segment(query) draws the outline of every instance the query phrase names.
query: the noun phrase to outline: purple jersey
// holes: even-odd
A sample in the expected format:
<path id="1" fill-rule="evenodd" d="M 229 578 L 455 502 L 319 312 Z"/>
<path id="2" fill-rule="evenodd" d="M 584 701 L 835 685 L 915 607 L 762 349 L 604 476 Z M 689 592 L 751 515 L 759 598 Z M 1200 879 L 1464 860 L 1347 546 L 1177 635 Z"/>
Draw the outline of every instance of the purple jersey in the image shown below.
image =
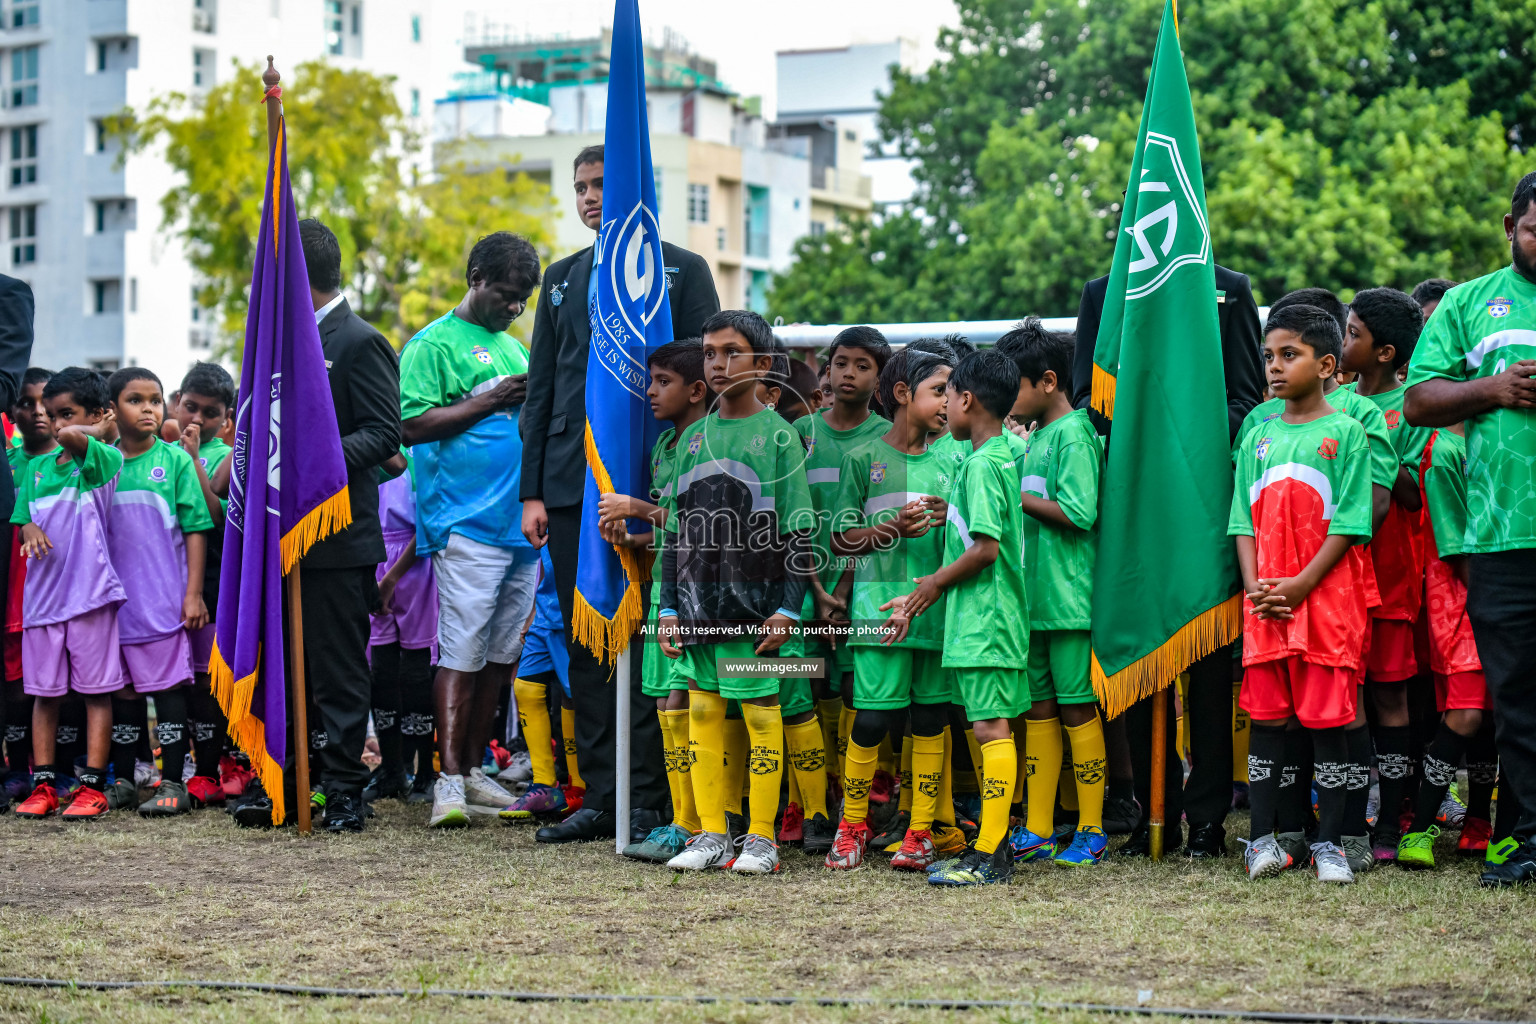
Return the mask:
<path id="1" fill-rule="evenodd" d="M 180 446 L 157 440 L 147 452 L 124 460 L 109 510 L 109 554 L 119 577 L 131 583 L 133 594 L 120 609 L 118 618 L 120 641 L 125 646 L 173 636 L 183 628 L 183 604 L 187 589 L 187 564 L 184 534 L 211 530 L 213 525 L 192 458 Z"/>
<path id="2" fill-rule="evenodd" d="M 430 558 L 420 558 L 400 579 L 395 589 L 390 614 L 372 616 L 371 643 L 378 645 L 397 642 L 407 649 L 429 648 L 435 645 L 437 634 L 438 602 Z M 413 486 L 414 464 L 409 471 L 380 485 L 379 511 L 387 559 L 377 567 L 377 579 L 381 580 L 405 551 L 416 546 L 416 506 Z"/>
<path id="3" fill-rule="evenodd" d="M 26 470 L 11 521 L 15 525 L 35 524 L 48 536 L 53 549 L 29 566 L 23 601 L 23 623 L 27 628 L 64 622 L 100 608 L 119 605 L 125 600 L 125 592 L 108 554 L 109 510 L 123 463 L 122 455 L 114 448 L 91 438 L 83 459 L 66 458 L 61 466 L 55 453 L 33 459 Z"/>

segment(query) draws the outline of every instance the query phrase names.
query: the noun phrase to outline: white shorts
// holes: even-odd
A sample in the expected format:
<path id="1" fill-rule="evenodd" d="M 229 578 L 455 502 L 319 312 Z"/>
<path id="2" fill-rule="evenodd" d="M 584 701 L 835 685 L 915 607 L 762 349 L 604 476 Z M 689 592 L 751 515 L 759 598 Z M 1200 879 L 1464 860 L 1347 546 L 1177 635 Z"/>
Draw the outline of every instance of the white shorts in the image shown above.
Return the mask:
<path id="1" fill-rule="evenodd" d="M 470 673 L 477 672 L 489 662 L 511 666 L 519 660 L 524 634 L 533 606 L 539 565 L 538 552 L 530 549 L 502 548 L 481 543 L 457 534 L 451 534 L 444 549 L 431 555 L 439 602 L 438 627 L 439 667 Z"/>

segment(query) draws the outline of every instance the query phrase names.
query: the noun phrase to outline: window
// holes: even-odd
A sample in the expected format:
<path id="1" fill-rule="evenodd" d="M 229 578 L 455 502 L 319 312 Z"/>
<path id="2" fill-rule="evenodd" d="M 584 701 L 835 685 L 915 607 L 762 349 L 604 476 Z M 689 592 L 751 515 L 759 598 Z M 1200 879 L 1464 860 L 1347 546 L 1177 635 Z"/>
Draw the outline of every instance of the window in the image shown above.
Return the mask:
<path id="1" fill-rule="evenodd" d="M 705 184 L 690 183 L 688 187 L 688 221 L 694 223 L 708 223 L 710 219 L 709 212 L 709 186 Z"/>
<path id="2" fill-rule="evenodd" d="M 94 152 L 105 152 L 107 148 L 108 133 L 106 121 L 98 119 L 93 122 L 94 132 Z"/>
<path id="3" fill-rule="evenodd" d="M 137 312 L 137 278 L 129 278 L 129 303 L 128 312 Z"/>
<path id="4" fill-rule="evenodd" d="M 850 129 L 844 131 L 844 140 L 851 143 L 857 141 L 857 135 L 855 131 Z"/>
<path id="5" fill-rule="evenodd" d="M 421 25 L 421 17 L 419 14 L 411 15 L 411 35 L 413 43 L 420 43 L 422 38 Z"/>
<path id="6" fill-rule="evenodd" d="M 91 359 L 87 364 L 89 368 L 104 374 L 110 374 L 121 368 L 121 364 L 120 360 L 112 359 Z"/>
<path id="7" fill-rule="evenodd" d="M 200 323 L 202 308 L 199 301 L 198 287 L 194 286 L 191 289 L 191 320 L 194 324 Z"/>
<path id="8" fill-rule="evenodd" d="M 94 229 L 97 234 L 121 232 L 136 229 L 136 201 L 130 198 L 101 199 L 93 201 Z"/>
<path id="9" fill-rule="evenodd" d="M 724 251 L 727 247 L 727 231 L 723 226 L 717 229 L 717 250 Z"/>
<path id="10" fill-rule="evenodd" d="M 37 176 L 38 125 L 29 125 L 10 129 L 10 185 L 14 187 L 35 183 Z"/>
<path id="11" fill-rule="evenodd" d="M 420 107 L 420 89 L 413 88 L 410 92 L 410 116 L 415 117 L 419 117 L 421 112 Z"/>
<path id="12" fill-rule="evenodd" d="M 654 166 L 653 171 L 654 182 L 655 206 L 654 214 L 659 218 L 661 214 L 663 186 L 663 168 Z"/>
<path id="13" fill-rule="evenodd" d="M 11 71 L 11 107 L 17 107 L 33 105 L 38 104 L 38 72 L 40 47 L 35 45 L 12 50 Z"/>
<path id="14" fill-rule="evenodd" d="M 360 36 L 361 22 L 360 14 L 361 8 L 361 4 L 354 3 L 350 10 L 350 31 L 353 36 Z"/>
<path id="15" fill-rule="evenodd" d="M 122 291 L 120 279 L 103 279 L 93 281 L 93 312 L 98 315 L 121 313 L 122 309 Z"/>
<path id="16" fill-rule="evenodd" d="M 216 55 L 214 51 L 205 49 L 194 49 L 192 57 L 193 71 L 193 85 L 195 89 L 203 90 L 212 87 L 215 83 Z"/>
<path id="17" fill-rule="evenodd" d="M 9 231 L 11 243 L 11 261 L 13 266 L 34 263 L 36 259 L 36 235 L 37 205 L 12 207 L 9 212 Z"/>
<path id="18" fill-rule="evenodd" d="M 108 44 L 105 42 L 98 42 L 96 53 L 97 54 L 96 69 L 99 72 L 106 72 L 108 64 Z"/>
<path id="19" fill-rule="evenodd" d="M 12 7 L 11 27 L 20 28 L 34 26 L 39 23 L 39 0 L 14 0 Z"/>
<path id="20" fill-rule="evenodd" d="M 216 27 L 215 14 L 215 8 L 216 0 L 194 0 L 194 8 L 192 14 L 192 27 L 195 32 L 206 33 L 213 33 Z"/>
<path id="21" fill-rule="evenodd" d="M 823 237 L 826 233 L 826 223 L 822 221 L 812 221 L 810 224 L 810 233 L 811 237 Z"/>
<path id="22" fill-rule="evenodd" d="M 326 0 L 324 13 L 325 23 L 325 35 L 326 49 L 329 54 L 338 56 L 343 54 L 343 41 L 342 37 L 343 23 L 343 5 L 342 0 Z"/>

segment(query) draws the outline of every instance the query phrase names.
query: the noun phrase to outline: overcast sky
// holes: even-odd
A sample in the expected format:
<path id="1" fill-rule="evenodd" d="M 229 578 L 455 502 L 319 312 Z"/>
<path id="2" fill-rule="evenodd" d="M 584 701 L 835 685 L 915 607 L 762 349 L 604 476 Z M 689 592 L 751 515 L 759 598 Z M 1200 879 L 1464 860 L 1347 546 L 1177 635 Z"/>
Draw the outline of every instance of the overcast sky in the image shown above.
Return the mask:
<path id="1" fill-rule="evenodd" d="M 640 0 L 641 20 L 647 35 L 659 37 L 664 26 L 680 32 L 697 52 L 716 61 L 723 80 L 742 95 L 762 95 L 766 112 L 771 111 L 775 82 L 774 55 L 778 50 L 823 48 L 906 37 L 917 41 L 920 67 L 932 62 L 937 28 L 959 20 L 952 0 L 729 0 Z M 497 5 L 483 0 L 477 5 L 481 19 L 531 34 L 562 33 L 577 38 L 612 22 L 613 0 L 551 0 L 536 4 L 525 1 Z"/>

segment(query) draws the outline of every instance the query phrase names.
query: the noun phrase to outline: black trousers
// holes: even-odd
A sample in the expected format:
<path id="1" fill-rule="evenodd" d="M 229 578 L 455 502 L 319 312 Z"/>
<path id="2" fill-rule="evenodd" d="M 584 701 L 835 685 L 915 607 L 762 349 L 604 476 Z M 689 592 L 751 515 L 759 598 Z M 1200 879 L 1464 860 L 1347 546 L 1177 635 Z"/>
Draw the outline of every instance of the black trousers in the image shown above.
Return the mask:
<path id="1" fill-rule="evenodd" d="M 1505 815 L 1505 785 L 1511 790 L 1520 808 L 1513 835 L 1525 843 L 1536 839 L 1536 586 L 1536 549 L 1519 549 L 1503 552 L 1471 555 L 1469 561 L 1468 612 L 1493 703 L 1496 743 L 1501 766 L 1500 819 Z"/>
<path id="2" fill-rule="evenodd" d="M 1177 745 L 1177 721 L 1170 694 L 1166 728 L 1165 822 L 1176 825 L 1184 815 L 1192 826 L 1223 823 L 1231 806 L 1233 741 L 1232 722 L 1232 647 L 1223 647 L 1190 665 L 1188 699 L 1184 708 L 1191 753 L 1191 771 L 1187 780 L 1183 776 Z M 1142 806 L 1142 821 L 1147 822 L 1150 813 L 1152 730 L 1151 698 L 1134 704 L 1125 714 L 1134 775 L 1135 796 Z"/>
<path id="3" fill-rule="evenodd" d="M 580 771 L 587 787 L 582 806 L 612 813 L 615 807 L 616 702 L 614 668 L 599 661 L 570 635 L 582 510 L 579 506 L 548 509 L 549 526 L 548 541 L 569 652 L 571 695 L 575 710 L 575 734 Z M 641 671 L 644 641 L 637 637 L 631 644 L 631 670 L 628 684 L 631 712 L 631 808 L 661 810 L 666 806 L 669 793 L 665 775 L 662 743 L 654 699 L 641 693 Z"/>
<path id="4" fill-rule="evenodd" d="M 310 747 L 318 753 L 318 764 L 311 765 L 322 773 L 327 794 L 347 794 L 359 797 L 370 773 L 362 761 L 371 701 L 372 679 L 367 657 L 370 632 L 370 611 L 379 605 L 374 566 L 327 569 L 301 566 L 300 589 L 305 646 L 306 685 L 309 701 Z M 295 746 L 291 737 L 285 774 L 291 772 Z M 290 711 L 290 738 L 294 717 Z"/>

